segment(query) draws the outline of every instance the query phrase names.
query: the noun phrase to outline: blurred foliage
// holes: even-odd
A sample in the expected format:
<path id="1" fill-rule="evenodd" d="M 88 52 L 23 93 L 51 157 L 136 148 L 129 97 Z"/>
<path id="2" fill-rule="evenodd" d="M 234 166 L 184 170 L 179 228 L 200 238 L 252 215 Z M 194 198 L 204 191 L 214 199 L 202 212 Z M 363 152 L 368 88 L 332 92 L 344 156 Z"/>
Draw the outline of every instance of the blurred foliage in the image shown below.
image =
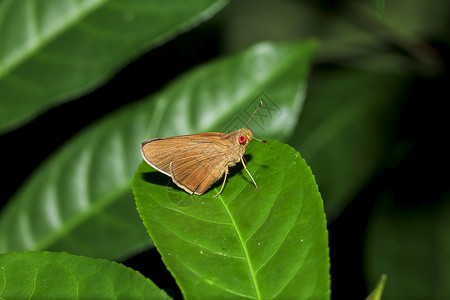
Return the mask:
<path id="1" fill-rule="evenodd" d="M 136 101 L 166 85 L 171 79 L 199 63 L 226 54 L 235 53 L 263 40 L 296 40 L 316 38 L 320 46 L 310 79 L 306 100 L 295 131 L 289 141 L 303 156 L 315 175 L 325 203 L 330 234 L 332 298 L 365 298 L 384 272 L 388 277 L 382 299 L 394 299 L 413 296 L 435 299 L 447 296 L 448 269 L 446 257 L 450 256 L 448 220 L 448 176 L 443 173 L 449 166 L 448 128 L 445 103 L 448 98 L 450 30 L 450 0 L 350 1 L 310 1 L 248 0 L 233 1 L 209 21 L 144 55 L 123 69 L 103 85 L 74 101 L 52 108 L 32 122 L 0 137 L 3 154 L 6 159 L 2 174 L 8 177 L 0 194 L 4 203 L 37 165 L 85 126 L 129 102 Z M 149 276 L 160 286 L 176 295 L 176 288 L 163 269 L 158 269 L 158 255 L 146 267 L 141 256 L 126 263 Z M 24 142 L 31 143 L 35 148 L 23 147 Z M 250 74 L 258 70 L 246 70 Z"/>

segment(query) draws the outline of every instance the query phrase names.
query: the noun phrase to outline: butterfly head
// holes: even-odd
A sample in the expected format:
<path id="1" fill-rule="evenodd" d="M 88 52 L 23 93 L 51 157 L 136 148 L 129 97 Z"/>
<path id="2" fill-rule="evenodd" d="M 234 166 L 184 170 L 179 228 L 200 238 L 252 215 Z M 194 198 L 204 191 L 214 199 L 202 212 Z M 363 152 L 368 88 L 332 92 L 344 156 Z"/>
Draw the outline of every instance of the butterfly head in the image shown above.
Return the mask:
<path id="1" fill-rule="evenodd" d="M 238 130 L 236 135 L 238 144 L 245 147 L 250 141 L 252 138 L 252 134 L 250 130 L 245 128 L 243 128 Z"/>

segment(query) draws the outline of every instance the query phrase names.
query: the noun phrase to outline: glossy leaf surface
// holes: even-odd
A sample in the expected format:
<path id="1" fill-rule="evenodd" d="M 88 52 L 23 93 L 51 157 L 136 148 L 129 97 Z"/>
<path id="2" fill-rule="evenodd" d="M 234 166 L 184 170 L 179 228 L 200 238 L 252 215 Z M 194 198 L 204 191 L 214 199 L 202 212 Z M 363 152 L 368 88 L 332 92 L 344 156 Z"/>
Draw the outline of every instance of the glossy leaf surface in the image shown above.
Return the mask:
<path id="1" fill-rule="evenodd" d="M 172 299 L 148 279 L 144 277 L 139 273 L 122 265 L 104 260 L 76 256 L 65 253 L 37 252 L 12 252 L 0 255 L 0 299 L 7 299 Z"/>
<path id="2" fill-rule="evenodd" d="M 112 76 L 118 69 L 148 49 L 155 46 L 211 16 L 228 2 L 223 0 L 195 0 L 186 5 L 184 1 L 152 1 L 134 0 L 124 1 L 102 0 L 77 1 L 69 0 L 47 1 L 19 0 L 5 0 L 0 3 L 0 133 L 23 122 L 52 105 L 63 100 L 77 96 L 101 83 Z"/>

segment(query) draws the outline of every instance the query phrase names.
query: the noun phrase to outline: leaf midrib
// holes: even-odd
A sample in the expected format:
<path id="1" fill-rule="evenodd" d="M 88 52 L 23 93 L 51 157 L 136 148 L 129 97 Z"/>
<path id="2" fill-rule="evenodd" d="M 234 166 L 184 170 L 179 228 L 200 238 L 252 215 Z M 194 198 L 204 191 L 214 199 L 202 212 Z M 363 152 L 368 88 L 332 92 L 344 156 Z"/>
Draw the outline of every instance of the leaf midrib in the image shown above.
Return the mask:
<path id="1" fill-rule="evenodd" d="M 251 276 L 253 286 L 256 293 L 256 299 L 261 299 L 261 297 L 255 271 L 251 261 L 248 249 L 241 233 L 237 225 L 231 212 L 228 207 L 225 203 L 222 196 L 220 195 L 217 197 L 219 198 L 227 213 L 231 221 L 233 227 L 239 239 L 239 241 L 243 249 L 248 268 Z"/>

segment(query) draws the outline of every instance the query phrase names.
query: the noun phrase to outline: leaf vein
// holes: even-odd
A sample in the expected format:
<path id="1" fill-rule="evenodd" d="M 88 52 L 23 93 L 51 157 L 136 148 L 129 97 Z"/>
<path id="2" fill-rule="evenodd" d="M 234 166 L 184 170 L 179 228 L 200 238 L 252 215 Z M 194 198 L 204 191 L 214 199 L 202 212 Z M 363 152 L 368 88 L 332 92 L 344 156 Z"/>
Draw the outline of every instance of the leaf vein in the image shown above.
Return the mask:
<path id="1" fill-rule="evenodd" d="M 295 226 L 295 223 L 289 230 L 283 238 L 279 245 L 276 249 L 261 265 L 256 271 L 256 273 L 260 271 L 274 256 L 278 253 L 280 249 L 282 244 L 285 242 L 287 237 L 292 230 Z"/>
<path id="2" fill-rule="evenodd" d="M 177 237 L 181 240 L 185 242 L 196 246 L 199 248 L 209 251 L 214 254 L 221 255 L 225 255 L 223 254 L 225 253 L 216 251 L 200 243 L 191 241 L 183 237 L 177 232 L 171 228 L 170 228 L 167 226 L 166 226 L 157 220 L 157 222 L 167 230 L 171 232 Z M 228 257 L 236 259 L 243 260 L 245 259 L 245 257 L 235 256 L 236 255 L 224 254 Z"/>
<path id="3" fill-rule="evenodd" d="M 38 270 L 34 268 L 34 273 L 33 284 L 33 288 L 30 294 L 29 299 L 32 299 L 35 291 L 36 291 L 37 281 L 38 274 Z"/>
<path id="4" fill-rule="evenodd" d="M 265 261 L 260 265 L 256 271 L 257 274 L 267 263 L 267 262 L 271 260 L 273 256 L 275 256 L 278 252 L 280 248 L 280 247 L 284 242 L 289 234 L 295 226 L 295 223 L 287 232 L 276 248 L 274 252 L 269 255 Z M 257 231 L 256 229 L 255 234 Z M 272 207 L 273 209 L 273 204 Z M 278 199 L 278 196 L 277 197 Z"/>
<path id="5" fill-rule="evenodd" d="M 180 214 L 190 217 L 199 221 L 205 222 L 213 224 L 223 225 L 227 225 L 232 226 L 232 223 L 214 221 L 212 220 L 203 219 L 197 216 L 189 214 L 183 211 L 181 211 L 173 207 L 165 206 L 160 203 L 160 206 L 168 210 L 171 210 Z"/>
<path id="6" fill-rule="evenodd" d="M 7 283 L 6 274 L 5 267 L 3 266 L 1 267 L 2 273 L 2 277 L 4 281 L 4 283 L 1 289 L 0 290 L 0 295 L 2 295 L 6 287 Z"/>
<path id="7" fill-rule="evenodd" d="M 290 279 L 288 279 L 284 285 L 271 297 L 273 299 L 277 297 L 283 290 L 295 277 L 295 276 L 301 268 L 303 264 L 298 263 L 296 268 L 295 272 L 291 273 L 293 274 Z M 307 252 L 310 252 L 312 248 L 312 244 L 310 244 L 308 250 L 307 248 Z M 305 258 L 307 255 L 306 253 Z"/>
<path id="8" fill-rule="evenodd" d="M 265 223 L 266 222 L 268 217 L 272 214 L 269 213 L 272 211 L 273 207 L 279 196 L 282 190 L 282 188 L 278 188 L 280 189 L 277 189 L 277 195 L 278 196 L 274 197 L 274 200 L 270 209 L 266 215 L 261 225 Z M 261 226 L 255 228 L 254 232 L 252 232 L 246 240 L 245 242 L 247 243 L 260 228 Z M 281 187 L 283 187 L 286 181 L 286 173 L 279 172 L 282 173 L 284 175 L 283 178 L 283 182 L 281 185 Z"/>
<path id="9" fill-rule="evenodd" d="M 228 207 L 225 203 L 222 196 L 220 194 L 219 197 L 232 222 L 233 226 L 241 244 L 243 251 L 245 255 L 245 259 L 247 263 L 251 277 L 253 285 L 256 295 L 256 299 L 261 299 L 261 297 L 258 284 L 256 277 L 256 273 L 255 273 L 250 259 L 250 255 L 245 242 L 244 241 L 242 234 L 238 228 L 238 227 L 231 212 Z"/>
<path id="10" fill-rule="evenodd" d="M 226 291 L 232 294 L 251 299 L 255 299 L 255 297 L 248 295 L 240 293 L 225 287 L 222 285 L 220 285 L 216 282 L 206 278 L 201 274 L 199 273 L 194 269 L 187 265 L 186 265 L 184 261 L 178 259 L 178 261 L 181 265 L 185 266 L 186 269 L 190 271 L 194 274 L 196 275 L 202 280 L 208 284 L 217 286 L 217 287 Z"/>
<path id="11" fill-rule="evenodd" d="M 242 191 L 248 186 L 246 185 L 242 185 L 242 186 L 238 193 L 235 194 L 228 203 L 227 205 L 229 205 L 235 200 L 236 200 L 238 195 L 242 193 Z M 254 171 L 254 173 L 255 175 L 260 168 L 261 164 L 261 163 L 262 162 L 260 162 L 257 167 Z M 218 187 L 214 190 L 218 191 L 219 187 Z M 243 167 L 242 165 L 241 167 L 241 171 L 242 171 Z M 241 175 L 241 177 L 243 172 L 240 172 Z"/>
<path id="12" fill-rule="evenodd" d="M 275 251 L 266 259 L 256 271 L 256 273 L 264 267 L 267 263 L 269 261 L 277 254 L 280 249 L 281 245 L 286 241 L 286 239 L 290 233 L 295 227 L 295 222 L 294 222 L 291 227 L 286 233 L 282 240 L 280 242 L 278 247 L 276 247 Z M 278 191 L 278 195 L 277 195 L 275 200 L 272 204 L 272 209 L 274 204 L 278 199 L 282 189 L 279 189 Z M 282 186 L 285 186 L 286 179 L 287 177 L 285 172 Z M 301 209 L 301 207 L 297 215 L 297 219 L 299 214 L 300 214 Z M 271 213 L 267 214 L 270 215 L 270 214 Z"/>

